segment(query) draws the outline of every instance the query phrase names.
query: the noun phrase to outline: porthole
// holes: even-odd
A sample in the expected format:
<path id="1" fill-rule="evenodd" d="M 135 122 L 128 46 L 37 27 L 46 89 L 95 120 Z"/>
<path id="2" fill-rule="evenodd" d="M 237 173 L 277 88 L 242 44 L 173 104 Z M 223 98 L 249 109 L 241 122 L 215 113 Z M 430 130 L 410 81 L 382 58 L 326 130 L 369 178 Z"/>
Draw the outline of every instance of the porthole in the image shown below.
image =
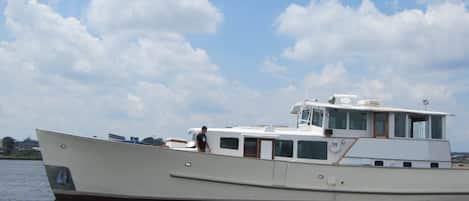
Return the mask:
<path id="1" fill-rule="evenodd" d="M 374 161 L 374 165 L 378 167 L 380 167 L 384 166 L 384 162 L 382 161 Z"/>
<path id="2" fill-rule="evenodd" d="M 403 167 L 410 168 L 412 167 L 412 163 L 410 162 L 403 162 Z"/>

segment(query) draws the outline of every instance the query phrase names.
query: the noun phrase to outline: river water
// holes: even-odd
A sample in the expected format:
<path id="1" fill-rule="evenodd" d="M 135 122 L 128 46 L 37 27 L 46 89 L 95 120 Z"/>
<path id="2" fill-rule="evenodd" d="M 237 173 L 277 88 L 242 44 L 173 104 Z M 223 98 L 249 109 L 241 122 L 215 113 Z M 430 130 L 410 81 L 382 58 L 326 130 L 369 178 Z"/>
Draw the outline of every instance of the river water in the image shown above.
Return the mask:
<path id="1" fill-rule="evenodd" d="M 49 186 L 42 161 L 31 161 L 9 160 L 0 160 L 0 201 L 53 201 L 54 197 Z"/>

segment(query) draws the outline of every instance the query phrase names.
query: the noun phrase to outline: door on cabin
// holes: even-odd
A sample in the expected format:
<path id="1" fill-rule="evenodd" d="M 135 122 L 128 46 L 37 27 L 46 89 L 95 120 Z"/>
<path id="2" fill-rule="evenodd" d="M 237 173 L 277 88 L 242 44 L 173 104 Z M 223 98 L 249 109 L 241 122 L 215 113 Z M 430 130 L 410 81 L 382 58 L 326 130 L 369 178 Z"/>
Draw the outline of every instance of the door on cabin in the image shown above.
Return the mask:
<path id="1" fill-rule="evenodd" d="M 375 112 L 374 115 L 374 120 L 373 124 L 374 130 L 373 128 L 374 134 L 374 136 L 377 138 L 388 138 L 388 113 L 382 112 Z"/>
<path id="2" fill-rule="evenodd" d="M 259 139 L 260 143 L 260 159 L 268 160 L 272 160 L 273 158 L 273 140 L 269 139 Z"/>
<path id="3" fill-rule="evenodd" d="M 258 158 L 258 139 L 256 138 L 245 138 L 244 141 L 244 157 L 247 157 Z"/>
<path id="4" fill-rule="evenodd" d="M 273 139 L 252 138 L 245 138 L 244 141 L 244 157 L 259 158 L 257 159 L 272 160 L 273 158 L 273 152 L 274 148 Z"/>

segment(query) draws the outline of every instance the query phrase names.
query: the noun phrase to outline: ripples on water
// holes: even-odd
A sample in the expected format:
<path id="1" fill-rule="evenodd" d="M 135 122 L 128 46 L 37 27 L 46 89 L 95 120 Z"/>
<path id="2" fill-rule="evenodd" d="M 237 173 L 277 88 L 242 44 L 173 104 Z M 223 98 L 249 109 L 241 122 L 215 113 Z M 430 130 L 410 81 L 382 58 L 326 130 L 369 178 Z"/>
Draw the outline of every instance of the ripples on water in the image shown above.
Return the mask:
<path id="1" fill-rule="evenodd" d="M 42 161 L 27 161 L 5 160 L 0 160 L 0 201 L 51 201 L 55 199 L 50 189 Z"/>

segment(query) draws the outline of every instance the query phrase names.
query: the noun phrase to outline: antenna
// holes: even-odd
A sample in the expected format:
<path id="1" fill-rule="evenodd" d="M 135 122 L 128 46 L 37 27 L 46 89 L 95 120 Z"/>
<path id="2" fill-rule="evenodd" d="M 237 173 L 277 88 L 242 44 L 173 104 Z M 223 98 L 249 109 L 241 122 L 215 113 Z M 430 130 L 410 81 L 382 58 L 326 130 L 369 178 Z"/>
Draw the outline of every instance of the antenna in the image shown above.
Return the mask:
<path id="1" fill-rule="evenodd" d="M 431 104 L 429 103 L 431 102 L 427 99 L 423 99 L 422 102 L 422 103 L 424 106 L 425 110 L 427 110 L 427 105 Z"/>

